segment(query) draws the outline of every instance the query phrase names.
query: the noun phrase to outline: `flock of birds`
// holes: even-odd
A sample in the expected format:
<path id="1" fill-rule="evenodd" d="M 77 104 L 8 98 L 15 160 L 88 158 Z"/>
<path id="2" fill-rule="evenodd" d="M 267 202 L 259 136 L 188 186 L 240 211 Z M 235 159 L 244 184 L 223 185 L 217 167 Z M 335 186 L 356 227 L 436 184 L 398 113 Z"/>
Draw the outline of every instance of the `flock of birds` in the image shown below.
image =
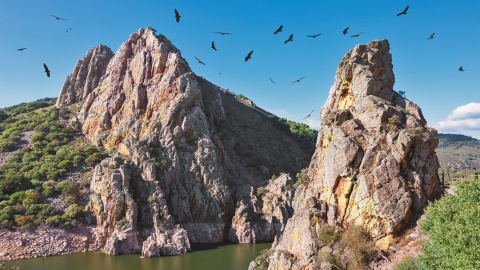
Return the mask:
<path id="1" fill-rule="evenodd" d="M 181 16 L 177 9 L 174 9 L 176 23 L 180 23 Z M 395 15 L 398 16 L 406 15 L 409 8 L 408 4 L 403 10 Z M 252 50 L 245 56 L 244 61 L 246 62 L 250 60 L 254 51 Z M 272 33 L 275 35 L 283 31 L 283 25 L 281 25 Z M 283 43 L 286 44 L 293 41 L 293 34 L 290 34 L 288 38 Z M 323 34 L 319 33 L 318 34 L 306 35 L 307 37 L 312 38 L 316 38 Z M 229 32 L 214 32 L 215 34 L 226 35 L 233 35 Z M 218 51 L 213 40 L 210 47 L 215 51 Z M 300 78 L 291 82 L 292 83 L 298 83 L 307 76 L 304 76 Z M 195 56 L 195 58 L 199 64 L 206 65 L 202 60 Z M 351 38 L 355 38 L 360 36 L 364 32 L 360 32 L 351 36 Z M 342 32 L 344 36 L 348 33 L 349 27 L 346 27 Z M 427 40 L 434 39 L 436 33 L 432 33 Z M 304 120 L 311 116 L 314 110 L 312 110 L 307 116 L 302 119 Z M 457 71 L 463 72 L 465 71 L 461 65 Z M 274 80 L 269 77 L 268 79 L 274 84 L 276 84 Z M 405 93 L 401 91 L 403 96 L 405 96 Z"/>
<path id="2" fill-rule="evenodd" d="M 174 8 L 175 19 L 177 23 L 180 23 L 181 16 L 178 10 Z M 244 60 L 245 62 L 249 61 L 252 57 L 254 50 L 252 50 L 245 56 Z M 50 77 L 50 71 L 47 65 L 44 62 L 43 67 L 47 77 Z M 396 16 L 406 15 L 409 8 L 408 4 L 403 11 L 399 12 Z M 283 31 L 283 25 L 281 25 L 273 32 L 274 36 Z M 283 42 L 286 44 L 293 41 L 294 34 L 290 34 L 288 38 Z M 298 83 L 302 81 L 307 76 L 304 76 L 291 82 L 291 84 Z M 316 38 L 322 35 L 321 33 L 316 34 L 306 35 L 307 37 L 312 38 Z M 221 36 L 228 35 L 233 35 L 229 32 L 213 32 L 216 34 L 223 35 Z M 218 51 L 213 40 L 211 43 L 211 50 Z M 195 56 L 195 58 L 199 64 L 206 65 L 202 60 Z M 355 38 L 360 36 L 364 32 L 360 32 L 351 36 L 351 38 Z M 54 15 L 50 15 L 57 20 L 66 20 L 65 18 L 59 17 Z M 344 36 L 348 33 L 349 27 L 346 27 L 342 32 Z M 434 39 L 436 33 L 432 33 L 428 38 L 428 40 Z M 463 72 L 465 71 L 461 65 L 457 71 Z M 312 110 L 303 120 L 311 116 L 314 110 Z M 16 50 L 19 51 L 23 51 L 28 48 L 23 47 Z M 268 79 L 274 84 L 276 84 L 274 80 L 269 77 Z M 66 30 L 67 33 L 73 29 L 71 28 Z"/>
<path id="3" fill-rule="evenodd" d="M 45 72 L 47 77 L 50 77 L 50 71 L 48 67 L 45 63 L 43 63 L 44 71 Z M 67 19 L 63 18 L 53 15 L 50 15 L 58 21 L 59 20 L 65 20 Z M 18 48 L 17 51 L 23 51 L 27 49 L 28 48 L 23 47 L 22 48 Z M 67 33 L 73 29 L 71 28 L 70 28 L 66 30 Z"/>

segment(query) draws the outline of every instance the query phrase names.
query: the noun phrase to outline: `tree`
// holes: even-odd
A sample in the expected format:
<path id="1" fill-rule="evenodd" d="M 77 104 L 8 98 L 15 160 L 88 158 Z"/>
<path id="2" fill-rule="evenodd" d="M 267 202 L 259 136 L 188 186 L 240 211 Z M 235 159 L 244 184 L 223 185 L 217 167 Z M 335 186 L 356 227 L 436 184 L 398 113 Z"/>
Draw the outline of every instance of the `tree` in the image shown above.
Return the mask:
<path id="1" fill-rule="evenodd" d="M 480 181 L 472 178 L 471 179 L 458 181 L 456 195 L 447 195 L 430 205 L 426 211 L 426 219 L 420 225 L 423 232 L 427 234 L 430 240 L 423 247 L 423 254 L 420 259 L 423 267 L 427 269 L 480 269 L 480 254 L 479 256 L 480 245 Z"/>

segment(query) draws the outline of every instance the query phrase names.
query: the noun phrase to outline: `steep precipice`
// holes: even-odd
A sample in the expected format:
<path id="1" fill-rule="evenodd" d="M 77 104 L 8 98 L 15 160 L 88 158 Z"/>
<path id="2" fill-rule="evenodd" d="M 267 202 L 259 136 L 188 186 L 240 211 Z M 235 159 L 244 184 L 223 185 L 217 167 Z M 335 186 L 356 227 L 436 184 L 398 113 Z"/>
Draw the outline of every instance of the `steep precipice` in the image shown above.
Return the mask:
<path id="1" fill-rule="evenodd" d="M 104 74 L 95 89 L 77 101 L 82 105 L 76 117 L 82 125 L 83 133 L 92 143 L 103 146 L 113 154 L 96 167 L 92 178 L 90 203 L 88 207 L 95 216 L 97 225 L 96 240 L 110 254 L 142 253 L 145 257 L 182 254 L 190 250 L 190 243 L 216 243 L 228 240 L 236 242 L 254 242 L 260 240 L 271 240 L 282 231 L 287 218 L 291 215 L 290 209 L 292 195 L 276 198 L 270 190 L 281 190 L 292 183 L 286 175 L 265 189 L 269 199 L 281 202 L 277 205 L 267 204 L 264 208 L 256 197 L 256 189 L 267 185 L 270 178 L 283 172 L 294 173 L 307 166 L 315 148 L 293 136 L 277 117 L 257 107 L 240 102 L 234 94 L 217 86 L 194 74 L 178 50 L 163 35 L 156 35 L 155 30 L 148 28 L 134 33 L 118 50 L 109 62 Z M 253 208 L 251 201 L 255 201 L 255 209 L 267 209 L 273 213 L 246 220 L 240 216 L 246 204 Z M 65 99 L 63 89 L 59 99 Z M 264 227 L 271 231 L 262 234 Z"/>
<path id="2" fill-rule="evenodd" d="M 288 222 L 280 240 L 275 243 L 267 260 L 270 269 L 300 269 L 317 266 L 318 252 L 326 244 L 318 241 L 320 230 L 327 225 L 333 225 L 347 229 L 354 225 L 365 227 L 380 248 L 387 248 L 393 236 L 401 230 L 414 214 L 422 211 L 437 184 L 438 161 L 435 152 L 438 142 L 437 131 L 428 127 L 420 109 L 417 105 L 402 97 L 393 90 L 394 78 L 392 61 L 388 41 L 371 41 L 368 45 L 358 45 L 344 56 L 338 67 L 329 96 L 321 111 L 322 128 L 319 133 L 316 149 L 308 170 L 308 181 L 297 189 L 293 201 L 294 215 Z M 258 263 L 252 262 L 250 268 L 256 268 Z"/>
<path id="3" fill-rule="evenodd" d="M 88 95 L 91 92 L 97 87 L 106 70 L 108 64 L 113 55 L 111 49 L 104 45 L 99 45 L 88 51 L 83 59 L 79 60 L 76 65 L 73 72 L 66 79 L 60 93 L 55 106 L 59 108 L 63 106 L 67 106 L 84 100 Z"/>

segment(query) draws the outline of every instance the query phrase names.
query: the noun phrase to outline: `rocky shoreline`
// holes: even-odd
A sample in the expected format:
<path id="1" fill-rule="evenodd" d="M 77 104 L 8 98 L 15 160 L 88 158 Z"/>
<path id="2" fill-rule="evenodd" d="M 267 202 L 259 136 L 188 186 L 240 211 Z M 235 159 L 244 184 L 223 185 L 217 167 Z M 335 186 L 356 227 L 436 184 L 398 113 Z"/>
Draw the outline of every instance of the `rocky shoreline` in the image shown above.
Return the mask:
<path id="1" fill-rule="evenodd" d="M 93 241 L 94 226 L 79 225 L 70 229 L 65 229 L 53 228 L 43 224 L 35 230 L 31 231 L 16 231 L 0 230 L 0 256 L 0 260 L 12 260 L 48 256 L 63 255 L 100 249 L 99 245 Z"/>

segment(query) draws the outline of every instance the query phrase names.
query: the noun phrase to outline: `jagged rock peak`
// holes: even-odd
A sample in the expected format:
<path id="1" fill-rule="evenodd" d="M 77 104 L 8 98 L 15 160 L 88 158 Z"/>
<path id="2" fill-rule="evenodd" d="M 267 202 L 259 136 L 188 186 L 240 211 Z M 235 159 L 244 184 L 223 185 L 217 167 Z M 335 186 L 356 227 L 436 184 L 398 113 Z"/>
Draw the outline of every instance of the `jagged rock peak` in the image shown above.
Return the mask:
<path id="1" fill-rule="evenodd" d="M 322 118 L 334 109 L 338 109 L 347 108 L 352 105 L 356 98 L 361 98 L 369 95 L 373 95 L 391 101 L 396 95 L 394 94 L 393 87 L 395 80 L 393 72 L 392 57 L 389 51 L 390 47 L 388 40 L 376 40 L 371 42 L 367 45 L 363 44 L 358 45 L 344 56 L 338 66 L 333 85 L 330 91 L 329 96 L 323 107 L 321 112 Z"/>
<path id="2" fill-rule="evenodd" d="M 297 189 L 293 202 L 294 214 L 287 224 L 281 240 L 274 246 L 273 255 L 268 258 L 269 269 L 287 265 L 293 269 L 308 268 L 323 263 L 314 261 L 315 253 L 326 245 L 317 241 L 321 228 L 327 224 L 347 229 L 354 225 L 361 226 L 368 230 L 378 247 L 387 249 L 394 236 L 402 230 L 412 217 L 416 216 L 425 207 L 437 184 L 437 171 L 439 166 L 435 151 L 438 144 L 437 131 L 427 126 L 419 107 L 393 91 L 394 76 L 391 56 L 388 41 L 384 40 L 357 46 L 344 56 L 338 67 L 329 96 L 321 111 L 322 126 L 317 141 L 316 150 L 312 158 L 308 171 L 308 182 Z M 257 267 L 252 263 L 251 268 Z"/>
<path id="3" fill-rule="evenodd" d="M 119 48 L 108 64 L 104 75 L 96 88 L 88 94 L 76 116 L 84 134 L 92 143 L 103 146 L 114 156 L 104 160 L 95 168 L 90 187 L 91 195 L 88 207 L 96 218 L 97 228 L 96 241 L 109 254 L 141 253 L 145 257 L 182 254 L 190 250 L 190 243 L 218 243 L 229 240 L 239 242 L 269 241 L 283 230 L 285 222 L 291 215 L 291 200 L 294 192 L 288 192 L 288 196 L 278 196 L 276 191 L 291 189 L 291 179 L 285 176 L 267 188 L 268 199 L 276 202 L 262 204 L 252 192 L 262 185 L 268 184 L 264 181 L 281 172 L 294 173 L 307 166 L 314 149 L 294 136 L 272 115 L 251 103 L 247 105 L 236 98 L 234 94 L 221 88 L 194 74 L 178 50 L 163 35 L 156 35 L 154 29 L 148 28 L 135 32 Z M 261 209 L 268 210 L 270 214 L 263 216 L 252 212 Z M 252 213 L 249 219 L 236 216 L 246 212 Z"/>
<path id="4" fill-rule="evenodd" d="M 71 75 L 67 77 L 61 90 L 55 106 L 58 108 L 83 101 L 99 84 L 103 75 L 104 75 L 108 64 L 113 55 L 113 54 L 110 48 L 104 45 L 99 45 L 88 51 L 83 59 L 78 61 Z"/>

